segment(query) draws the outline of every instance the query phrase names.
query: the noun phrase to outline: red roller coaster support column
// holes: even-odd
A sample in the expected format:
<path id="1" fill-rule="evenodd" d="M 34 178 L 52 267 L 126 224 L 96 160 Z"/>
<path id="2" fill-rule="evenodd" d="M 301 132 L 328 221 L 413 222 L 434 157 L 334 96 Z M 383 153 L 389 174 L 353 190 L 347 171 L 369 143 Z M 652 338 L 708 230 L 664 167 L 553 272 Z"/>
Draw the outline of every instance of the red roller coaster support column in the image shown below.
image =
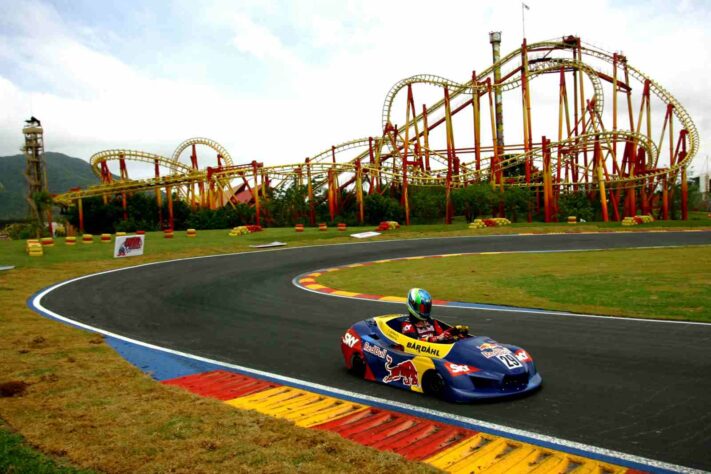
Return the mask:
<path id="1" fill-rule="evenodd" d="M 664 175 L 662 179 L 662 187 L 663 185 L 662 194 L 662 220 L 669 220 L 669 204 L 668 181 L 668 175 Z"/>
<path id="2" fill-rule="evenodd" d="M 404 207 L 405 213 L 405 225 L 410 225 L 410 213 L 409 204 L 408 189 L 407 166 L 408 163 L 406 159 L 406 155 L 403 155 L 402 162 L 402 173 L 403 171 L 402 179 L 402 203 Z"/>
<path id="3" fill-rule="evenodd" d="M 425 169 L 428 173 L 431 169 L 430 164 L 430 158 L 429 135 L 429 129 L 427 111 L 426 105 L 423 104 L 422 110 L 423 126 L 423 141 L 425 149 Z"/>
<path id="4" fill-rule="evenodd" d="M 605 180 L 603 170 L 603 162 L 602 151 L 599 138 L 596 134 L 594 146 L 594 164 L 596 172 L 596 175 L 598 182 L 601 206 L 603 221 L 606 222 L 610 221 L 609 220 L 606 191 L 605 190 Z"/>
<path id="5" fill-rule="evenodd" d="M 156 203 L 158 208 L 158 213 L 159 227 L 162 227 L 163 222 L 162 209 L 162 202 L 161 191 L 160 187 L 156 187 L 155 190 L 156 199 Z M 154 160 L 154 174 L 156 179 L 160 177 L 159 162 L 158 160 Z"/>
<path id="6" fill-rule="evenodd" d="M 311 226 L 315 225 L 315 207 L 312 182 L 310 158 L 306 158 L 307 178 L 307 194 L 309 205 L 309 222 Z"/>
<path id="7" fill-rule="evenodd" d="M 364 202 L 363 198 L 362 175 L 362 171 L 361 162 L 360 158 L 357 159 L 355 164 L 356 170 L 356 196 L 358 208 L 358 218 L 360 225 L 364 224 Z"/>
<path id="8" fill-rule="evenodd" d="M 80 198 L 78 199 L 77 200 L 78 213 L 79 223 L 79 229 L 80 233 L 84 234 L 84 223 L 83 206 L 83 202 L 81 198 Z"/>
<path id="9" fill-rule="evenodd" d="M 472 71 L 472 105 L 473 113 L 475 157 L 476 182 L 480 181 L 481 161 L 481 146 L 480 113 L 480 106 L 478 86 L 476 71 Z"/>
<path id="10" fill-rule="evenodd" d="M 544 219 L 546 223 L 552 222 L 552 212 L 553 198 L 551 168 L 550 162 L 551 160 L 551 152 L 549 147 L 550 141 L 543 135 L 542 140 L 543 170 L 544 200 Z"/>
<path id="11" fill-rule="evenodd" d="M 380 193 L 380 183 L 379 170 L 375 169 L 376 167 L 376 162 L 374 154 L 373 145 L 373 137 L 369 137 L 369 157 L 370 161 L 371 169 L 369 176 L 369 186 L 368 195 L 372 194 L 375 192 Z"/>
<path id="12" fill-rule="evenodd" d="M 335 218 L 335 193 L 333 183 L 334 185 L 333 174 L 333 169 L 329 169 L 327 177 L 328 181 L 328 189 L 327 193 L 329 213 L 331 222 L 334 222 Z"/>
<path id="13" fill-rule="evenodd" d="M 173 203 L 172 188 L 169 186 L 166 187 L 167 192 L 168 214 L 168 229 L 174 229 L 174 222 Z"/>
<path id="14" fill-rule="evenodd" d="M 258 165 L 255 159 L 252 163 L 253 175 L 253 185 L 252 189 L 255 209 L 255 224 L 260 226 L 260 200 L 259 196 L 258 173 Z"/>
<path id="15" fill-rule="evenodd" d="M 681 194 L 682 192 L 681 201 L 681 216 L 682 220 L 688 220 L 688 191 L 687 170 L 687 166 L 683 165 L 681 172 Z M 679 162 L 682 162 L 686 159 L 687 153 L 686 147 L 688 131 L 686 130 L 682 130 L 682 149 L 679 156 Z"/>

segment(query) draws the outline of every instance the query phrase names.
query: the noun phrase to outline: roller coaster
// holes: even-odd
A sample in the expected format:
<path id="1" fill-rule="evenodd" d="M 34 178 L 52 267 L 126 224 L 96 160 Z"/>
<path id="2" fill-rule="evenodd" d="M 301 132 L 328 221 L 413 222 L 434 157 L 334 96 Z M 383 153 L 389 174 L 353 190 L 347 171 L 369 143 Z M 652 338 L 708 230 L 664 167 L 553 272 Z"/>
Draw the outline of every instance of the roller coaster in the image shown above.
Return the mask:
<path id="1" fill-rule="evenodd" d="M 226 148 L 208 138 L 192 138 L 181 143 L 170 158 L 141 151 L 118 149 L 102 151 L 91 156 L 91 166 L 102 184 L 57 195 L 54 201 L 64 206 L 79 205 L 80 224 L 83 228 L 82 198 L 122 196 L 125 211 L 127 194 L 154 190 L 159 209 L 167 198 L 168 217 L 164 225 L 172 228 L 172 199 L 185 199 L 191 206 L 214 209 L 246 202 L 254 207 L 256 222 L 260 223 L 260 206 L 272 190 L 298 184 L 306 187 L 310 222 L 314 224 L 317 199 L 327 200 L 331 221 L 341 211 L 341 190 L 354 191 L 359 221 L 364 222 L 364 195 L 397 190 L 409 225 L 409 186 L 438 186 L 445 189 L 446 223 L 452 221 L 451 189 L 487 182 L 495 188 L 526 187 L 535 192 L 535 202 L 547 222 L 555 221 L 561 194 L 584 191 L 591 200 L 599 201 L 603 221 L 641 213 L 655 213 L 660 219 L 669 219 L 672 196 L 680 181 L 681 218 L 687 219 L 687 167 L 699 149 L 699 134 L 688 112 L 664 87 L 628 63 L 626 56 L 590 45 L 573 36 L 527 44 L 501 58 L 498 53 L 500 34 L 490 33 L 494 64 L 462 83 L 432 75 L 416 75 L 397 82 L 386 94 L 382 112 L 382 130 L 376 135 L 341 143 L 297 163 L 270 166 L 257 162 L 235 164 Z M 154 177 L 146 179 L 129 179 L 127 163 L 153 164 Z M 210 167 L 198 163 L 197 146 L 208 147 L 216 156 Z M 508 133 L 514 128 L 515 142 L 504 141 L 504 111 L 508 118 Z M 428 98 L 429 103 L 416 108 L 415 92 Z M 534 115 L 538 132 L 542 138 L 534 139 Z M 189 164 L 180 160 L 189 148 Z M 118 165 L 118 175 L 110 170 Z"/>

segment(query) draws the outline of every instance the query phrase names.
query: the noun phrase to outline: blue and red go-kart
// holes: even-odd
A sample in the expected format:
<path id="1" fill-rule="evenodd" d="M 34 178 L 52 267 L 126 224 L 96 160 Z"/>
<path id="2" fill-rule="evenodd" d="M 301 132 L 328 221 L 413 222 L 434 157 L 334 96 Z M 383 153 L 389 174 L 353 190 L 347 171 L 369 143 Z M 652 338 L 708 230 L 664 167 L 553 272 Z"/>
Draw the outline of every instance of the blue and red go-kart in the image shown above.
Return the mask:
<path id="1" fill-rule="evenodd" d="M 532 391 L 540 387 L 542 380 L 530 355 L 524 349 L 511 345 L 498 343 L 488 337 L 469 335 L 465 327 L 457 333 L 457 328 L 440 322 L 443 328 L 455 334 L 453 343 L 436 343 L 421 341 L 402 334 L 400 330 L 402 323 L 409 319 L 406 315 L 384 315 L 361 321 L 353 325 L 342 337 L 341 346 L 347 369 L 366 379 L 391 385 L 407 390 L 430 394 L 451 402 L 464 402 L 517 395 Z"/>

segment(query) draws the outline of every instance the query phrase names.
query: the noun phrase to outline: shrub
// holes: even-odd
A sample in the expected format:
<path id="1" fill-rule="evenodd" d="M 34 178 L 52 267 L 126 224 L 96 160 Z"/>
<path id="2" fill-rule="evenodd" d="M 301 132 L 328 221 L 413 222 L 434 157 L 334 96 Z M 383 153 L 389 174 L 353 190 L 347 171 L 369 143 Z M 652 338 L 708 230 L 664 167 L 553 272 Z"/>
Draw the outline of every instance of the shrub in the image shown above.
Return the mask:
<path id="1" fill-rule="evenodd" d="M 452 190 L 451 198 L 457 214 L 463 214 L 468 222 L 482 215 L 489 215 L 494 205 L 499 201 L 498 197 L 498 193 L 493 190 L 489 184 L 483 183 L 479 184 L 473 184 L 465 187 Z"/>
<path id="2" fill-rule="evenodd" d="M 368 224 L 378 225 L 381 221 L 402 221 L 404 216 L 404 211 L 396 199 L 378 194 L 372 194 L 364 197 L 364 203 L 365 219 Z"/>

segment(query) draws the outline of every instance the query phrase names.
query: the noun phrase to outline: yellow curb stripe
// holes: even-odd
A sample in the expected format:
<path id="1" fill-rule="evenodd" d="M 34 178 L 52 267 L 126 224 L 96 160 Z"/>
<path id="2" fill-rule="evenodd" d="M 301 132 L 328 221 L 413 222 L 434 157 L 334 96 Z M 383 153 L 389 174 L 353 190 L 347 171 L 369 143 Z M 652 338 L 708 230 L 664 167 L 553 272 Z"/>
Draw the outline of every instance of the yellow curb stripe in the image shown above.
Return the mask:
<path id="1" fill-rule="evenodd" d="M 596 461 L 525 443 L 483 433 L 479 433 L 473 437 L 466 440 L 422 461 L 447 472 L 458 473 L 485 472 L 489 474 L 518 473 L 557 473 L 561 472 L 621 474 L 627 472 L 626 468 Z"/>
<path id="2" fill-rule="evenodd" d="M 299 280 L 299 283 L 302 284 L 316 283 L 316 280 L 313 278 L 304 278 Z"/>
<path id="3" fill-rule="evenodd" d="M 361 263 L 353 263 L 355 264 L 346 265 L 345 268 L 353 268 L 365 266 Z"/>
<path id="4" fill-rule="evenodd" d="M 332 292 L 329 294 L 335 295 L 353 297 L 358 295 L 362 293 L 345 291 L 339 290 L 337 290 Z"/>
<path id="5" fill-rule="evenodd" d="M 242 409 L 254 410 L 267 415 L 291 421 L 302 427 L 311 427 L 353 414 L 370 408 L 366 406 L 286 386 L 282 386 L 226 401 L 231 406 Z"/>
<path id="6" fill-rule="evenodd" d="M 396 302 L 406 303 L 407 299 L 403 297 L 391 296 L 384 296 L 378 299 L 381 301 Z"/>
<path id="7" fill-rule="evenodd" d="M 315 283 L 313 284 L 308 284 L 304 286 L 307 288 L 317 290 L 322 289 L 329 288 L 325 286 L 320 284 Z"/>

